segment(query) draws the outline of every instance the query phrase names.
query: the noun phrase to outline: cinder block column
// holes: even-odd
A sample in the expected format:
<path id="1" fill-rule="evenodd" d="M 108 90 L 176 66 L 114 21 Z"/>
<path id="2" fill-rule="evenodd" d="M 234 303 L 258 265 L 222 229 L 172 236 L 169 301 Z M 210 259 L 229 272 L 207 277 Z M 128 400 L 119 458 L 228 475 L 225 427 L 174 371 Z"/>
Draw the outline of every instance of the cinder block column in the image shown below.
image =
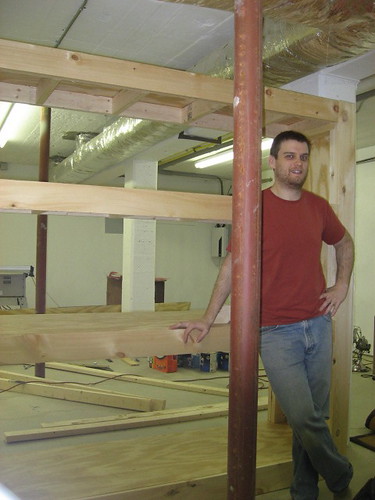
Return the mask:
<path id="1" fill-rule="evenodd" d="M 154 310 L 155 264 L 156 221 L 152 220 L 124 219 L 123 252 L 122 311 L 147 311 Z M 125 188 L 157 189 L 157 162 L 149 161 L 137 160 L 126 168 L 125 177 Z"/>

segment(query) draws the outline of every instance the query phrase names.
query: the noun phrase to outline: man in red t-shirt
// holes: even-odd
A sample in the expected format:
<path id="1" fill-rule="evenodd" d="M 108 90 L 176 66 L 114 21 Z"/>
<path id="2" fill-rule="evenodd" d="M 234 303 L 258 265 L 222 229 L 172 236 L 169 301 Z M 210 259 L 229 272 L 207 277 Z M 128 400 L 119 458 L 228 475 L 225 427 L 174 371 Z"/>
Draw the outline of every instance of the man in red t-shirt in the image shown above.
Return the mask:
<path id="1" fill-rule="evenodd" d="M 320 474 L 324 478 L 329 489 L 335 493 L 345 493 L 353 474 L 352 467 L 346 458 L 338 453 L 326 424 L 328 416 L 332 346 L 332 332 L 331 319 L 347 295 L 354 259 L 354 248 L 352 239 L 326 200 L 303 189 L 308 171 L 308 164 L 311 145 L 309 140 L 300 132 L 286 131 L 278 135 L 274 140 L 271 148 L 269 162 L 275 177 L 273 186 L 262 193 L 262 250 L 260 350 L 263 364 L 273 390 L 293 430 L 293 453 L 294 471 L 291 493 L 293 500 L 314 500 L 318 498 L 318 479 Z M 199 330 L 195 342 L 200 342 L 208 333 L 217 315 L 231 291 L 231 257 L 229 244 L 228 253 L 218 275 L 209 304 L 203 317 L 197 321 L 183 322 L 173 325 L 172 329 L 184 328 L 184 342 L 188 341 L 193 330 Z M 335 247 L 337 267 L 335 284 L 327 289 L 320 259 L 322 242 Z"/>

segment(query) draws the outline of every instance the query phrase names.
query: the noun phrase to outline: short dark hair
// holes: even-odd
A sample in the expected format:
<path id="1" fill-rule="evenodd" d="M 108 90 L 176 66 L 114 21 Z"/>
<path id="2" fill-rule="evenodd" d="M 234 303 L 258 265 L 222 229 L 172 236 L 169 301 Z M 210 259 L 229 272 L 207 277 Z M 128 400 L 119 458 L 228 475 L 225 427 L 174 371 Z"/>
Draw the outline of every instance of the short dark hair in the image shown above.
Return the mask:
<path id="1" fill-rule="evenodd" d="M 282 143 L 288 140 L 294 140 L 302 143 L 306 143 L 308 147 L 308 151 L 310 154 L 311 147 L 311 143 L 309 139 L 303 134 L 299 132 L 290 130 L 279 133 L 274 139 L 272 145 L 270 149 L 270 155 L 276 159 Z"/>

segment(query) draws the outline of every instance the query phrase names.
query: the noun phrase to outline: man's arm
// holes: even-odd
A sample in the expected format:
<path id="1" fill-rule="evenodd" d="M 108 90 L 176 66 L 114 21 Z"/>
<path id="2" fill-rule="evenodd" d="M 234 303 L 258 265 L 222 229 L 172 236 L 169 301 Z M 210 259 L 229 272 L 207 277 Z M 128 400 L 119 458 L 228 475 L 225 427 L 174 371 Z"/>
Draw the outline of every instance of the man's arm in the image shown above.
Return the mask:
<path id="1" fill-rule="evenodd" d="M 324 311 L 325 314 L 329 313 L 333 316 L 337 311 L 342 302 L 345 300 L 348 290 L 354 262 L 354 244 L 352 239 L 348 232 L 346 231 L 343 238 L 339 242 L 334 245 L 336 253 L 336 260 L 337 266 L 336 277 L 336 281 L 335 285 L 329 288 L 319 297 L 325 300 L 319 310 Z"/>
<path id="2" fill-rule="evenodd" d="M 188 341 L 189 337 L 196 342 L 201 342 L 209 332 L 214 321 L 230 293 L 231 289 L 231 276 L 232 270 L 231 259 L 231 255 L 229 252 L 224 260 L 215 283 L 209 303 L 205 312 L 201 319 L 194 321 L 183 321 L 173 325 L 169 328 L 174 329 L 185 329 L 183 339 L 185 343 Z M 194 340 L 190 333 L 194 330 L 199 331 L 198 337 Z"/>

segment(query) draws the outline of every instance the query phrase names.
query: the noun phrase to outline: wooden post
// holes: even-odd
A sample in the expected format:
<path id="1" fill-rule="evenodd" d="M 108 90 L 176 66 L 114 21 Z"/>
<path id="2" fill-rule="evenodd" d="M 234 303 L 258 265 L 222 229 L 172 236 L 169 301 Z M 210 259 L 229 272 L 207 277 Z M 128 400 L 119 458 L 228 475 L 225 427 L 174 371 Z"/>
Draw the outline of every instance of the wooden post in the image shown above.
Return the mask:
<path id="1" fill-rule="evenodd" d="M 46 306 L 46 272 L 47 250 L 47 226 L 48 216 L 40 213 L 37 217 L 37 238 L 36 261 L 36 300 L 35 308 L 37 314 L 44 314 Z M 42 107 L 40 119 L 40 146 L 39 169 L 39 181 L 48 182 L 49 155 L 50 145 L 50 134 L 51 112 L 51 108 Z M 45 378 L 45 363 L 37 363 L 35 366 L 35 376 Z"/>
<path id="2" fill-rule="evenodd" d="M 261 78 L 262 67 L 261 52 L 261 32 L 262 12 L 260 0 L 235 1 L 235 29 L 234 130 L 233 215 L 232 251 L 232 307 L 231 330 L 231 368 L 229 408 L 228 459 L 228 499 L 249 500 L 255 498 L 257 415 L 257 388 L 260 285 L 260 226 L 261 204 L 260 148 L 262 125 L 262 101 Z"/>

